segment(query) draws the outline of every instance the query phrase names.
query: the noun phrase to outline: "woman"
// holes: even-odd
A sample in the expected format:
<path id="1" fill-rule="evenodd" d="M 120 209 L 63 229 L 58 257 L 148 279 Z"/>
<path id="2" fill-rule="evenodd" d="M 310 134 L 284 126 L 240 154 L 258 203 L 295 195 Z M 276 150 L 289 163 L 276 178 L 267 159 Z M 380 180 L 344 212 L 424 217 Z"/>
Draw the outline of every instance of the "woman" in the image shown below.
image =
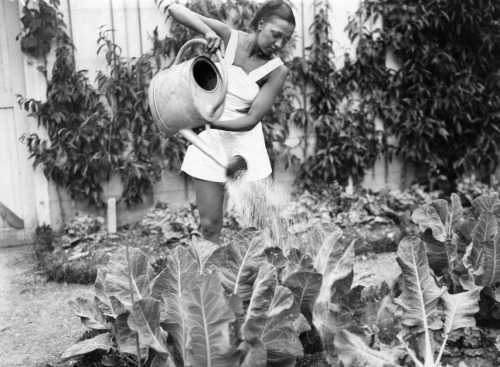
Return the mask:
<path id="1" fill-rule="evenodd" d="M 202 16 L 177 3 L 172 5 L 167 9 L 174 20 L 205 36 L 208 43 L 205 49 L 212 54 L 225 43 L 225 53 L 223 62 L 226 62 L 228 70 L 228 92 L 226 98 L 224 111 L 220 119 L 211 125 L 211 129 L 203 132 L 199 135 L 219 156 L 229 158 L 239 154 L 246 160 L 248 168 L 244 177 L 244 181 L 254 181 L 266 178 L 272 171 L 266 149 L 260 120 L 271 108 L 284 83 L 289 70 L 275 54 L 284 47 L 291 38 L 295 27 L 295 19 L 291 8 L 281 0 L 273 0 L 264 4 L 251 22 L 254 32 L 248 33 L 232 29 L 220 21 Z M 197 206 L 200 216 L 201 233 L 205 239 L 218 244 L 223 221 L 224 185 L 226 178 L 225 170 L 209 158 L 192 144 L 188 149 L 181 169 L 193 177 Z"/>

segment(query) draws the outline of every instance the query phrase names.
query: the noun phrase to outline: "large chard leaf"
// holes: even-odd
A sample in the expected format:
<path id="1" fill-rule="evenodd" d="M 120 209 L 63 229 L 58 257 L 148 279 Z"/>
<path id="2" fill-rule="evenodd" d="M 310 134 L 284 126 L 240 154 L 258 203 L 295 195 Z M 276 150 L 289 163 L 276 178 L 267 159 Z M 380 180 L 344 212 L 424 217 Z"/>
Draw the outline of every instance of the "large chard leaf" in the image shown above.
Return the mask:
<path id="1" fill-rule="evenodd" d="M 482 195 L 474 200 L 472 204 L 479 214 L 479 220 L 471 232 L 472 243 L 468 246 L 466 254 L 463 262 L 473 276 L 476 285 L 486 287 L 485 290 L 488 294 L 498 300 L 500 300 L 500 295 L 496 296 L 495 287 L 496 283 L 500 280 L 499 272 L 500 266 L 500 241 L 497 236 L 499 231 L 497 217 L 500 217 L 500 201 L 497 193 L 489 195 Z"/>
<path id="2" fill-rule="evenodd" d="M 111 334 L 107 333 L 103 333 L 105 334 L 100 334 L 91 339 L 87 339 L 75 344 L 68 348 L 64 351 L 61 357 L 63 361 L 67 360 L 71 358 L 89 353 L 97 350 L 101 350 L 105 352 L 110 352 L 113 348 L 113 342 L 111 339 Z"/>
<path id="3" fill-rule="evenodd" d="M 445 290 L 444 287 L 440 289 L 431 275 L 427 260 L 425 244 L 417 237 L 407 237 L 401 241 L 398 249 L 398 253 L 397 261 L 402 270 L 403 280 L 403 293 L 394 301 L 405 310 L 402 319 L 403 324 L 414 328 L 415 332 L 422 332 L 428 329 L 438 330 L 443 326 L 437 306 L 439 299 Z"/>
<path id="4" fill-rule="evenodd" d="M 500 217 L 500 201 L 498 193 L 494 193 L 489 195 L 485 194 L 473 200 L 472 204 L 478 213 L 486 212 L 490 212 L 494 214 L 498 217 Z"/>
<path id="5" fill-rule="evenodd" d="M 111 303 L 109 300 L 108 296 L 105 291 L 105 280 L 107 272 L 107 268 L 105 267 L 100 267 L 99 269 L 98 267 L 96 279 L 94 285 L 94 289 L 95 297 L 110 309 L 111 309 Z"/>
<path id="6" fill-rule="evenodd" d="M 91 329 L 102 330 L 108 329 L 104 315 L 98 307 L 95 300 L 78 297 L 77 299 L 69 301 L 68 304 L 70 308 L 76 316 L 80 317 L 82 324 Z"/>
<path id="7" fill-rule="evenodd" d="M 339 229 L 332 233 L 324 242 L 316 258 L 315 265 L 315 269 L 323 275 L 323 279 L 319 294 L 313 310 L 313 324 L 321 336 L 325 349 L 327 361 L 333 364 L 335 357 L 335 353 L 333 349 L 333 340 L 338 326 L 339 316 L 339 303 L 342 297 L 350 291 L 353 281 L 354 274 L 353 270 L 355 257 L 354 246 L 354 241 L 344 250 L 342 245 L 338 242 L 343 232 Z"/>
<path id="8" fill-rule="evenodd" d="M 310 325 L 312 326 L 312 313 L 321 288 L 322 280 L 323 278 L 321 274 L 314 272 L 298 272 L 292 274 L 282 283 L 293 292 L 296 301 L 300 308 L 301 313 L 303 314 Z"/>
<path id="9" fill-rule="evenodd" d="M 97 272 L 96 280 L 94 285 L 95 297 L 105 308 L 104 314 L 116 318 L 116 316 L 126 311 L 125 307 L 115 296 L 111 296 L 106 293 L 105 288 L 105 281 L 108 269 L 105 267 L 100 267 Z"/>
<path id="10" fill-rule="evenodd" d="M 490 242 L 498 231 L 498 224 L 497 220 L 495 216 L 492 212 L 482 212 L 479 217 L 479 221 L 474 229 L 473 228 L 472 235 L 473 243 L 477 246 L 487 242 Z"/>
<path id="11" fill-rule="evenodd" d="M 435 271 L 437 275 L 441 275 L 444 272 L 450 272 L 450 265 L 449 253 L 447 250 L 447 245 L 450 241 L 444 242 L 440 242 L 434 238 L 430 229 L 428 229 L 423 233 L 421 234 L 421 238 L 426 244 L 428 255 L 429 266 Z"/>
<path id="12" fill-rule="evenodd" d="M 139 337 L 139 341 L 141 345 L 145 345 L 162 354 L 169 355 L 166 345 L 167 334 L 160 326 L 160 301 L 153 299 L 140 299 L 133 304 L 132 311 L 129 316 L 128 323 L 130 329 L 138 333 Z"/>
<path id="13" fill-rule="evenodd" d="M 288 261 L 287 257 L 284 256 L 283 251 L 281 248 L 277 247 L 268 247 L 265 249 L 265 253 L 267 257 L 269 263 L 273 264 L 275 267 L 279 269 L 284 267 L 287 265 Z"/>
<path id="14" fill-rule="evenodd" d="M 452 193 L 450 206 L 446 200 L 436 200 L 429 204 L 425 204 L 414 211 L 412 218 L 419 226 L 422 232 L 421 238 L 427 245 L 428 258 L 430 267 L 439 275 L 443 272 L 451 274 L 456 263 L 459 238 L 457 234 L 460 226 L 459 222 L 463 214 L 463 209 L 458 195 Z"/>
<path id="15" fill-rule="evenodd" d="M 447 334 L 456 329 L 475 326 L 476 322 L 474 316 L 479 310 L 479 294 L 481 287 L 477 287 L 465 292 L 454 294 L 449 294 L 446 290 L 441 297 L 443 301 L 444 325 L 444 332 Z"/>
<path id="16" fill-rule="evenodd" d="M 372 367 L 382 367 L 399 366 L 398 358 L 404 353 L 404 350 L 400 348 L 386 348 L 379 351 L 370 348 L 362 337 L 346 330 L 339 330 L 335 338 L 334 343 L 335 349 L 339 356 L 339 360 L 343 362 L 345 366 L 350 366 L 357 362 L 355 365 L 368 365 Z"/>
<path id="17" fill-rule="evenodd" d="M 260 339 L 266 347 L 267 353 L 267 366 L 293 366 L 297 357 L 303 356 L 303 348 L 293 324 L 301 317 L 299 306 L 295 301 L 292 293 L 288 288 L 281 286 L 277 286 L 267 314 L 255 318 L 257 323 L 262 323 L 261 327 L 257 326 L 257 330 L 262 327 L 262 333 Z"/>
<path id="18" fill-rule="evenodd" d="M 200 274 L 205 274 L 205 267 L 208 260 L 214 251 L 219 248 L 219 246 L 209 241 L 193 237 L 189 247 L 189 251 L 198 263 L 199 270 Z"/>
<path id="19" fill-rule="evenodd" d="M 237 348 L 242 351 L 244 355 L 244 359 L 240 366 L 241 367 L 265 367 L 267 363 L 267 351 L 265 346 L 261 339 L 262 333 L 267 317 L 264 313 L 260 315 L 250 318 L 243 327 L 243 341 Z"/>
<path id="20" fill-rule="evenodd" d="M 154 270 L 148 261 L 148 259 L 144 253 L 138 249 L 134 248 L 129 248 L 129 262 L 127 259 L 126 249 L 123 250 L 113 255 L 108 264 L 108 270 L 105 279 L 105 292 L 109 298 L 114 297 L 124 305 L 129 310 L 132 306 L 132 300 L 137 300 L 150 297 L 152 290 L 152 281 L 154 277 Z"/>
<path id="21" fill-rule="evenodd" d="M 191 281 L 199 275 L 199 266 L 197 261 L 187 249 L 182 246 L 177 246 L 174 251 L 172 256 L 166 267 L 155 279 L 153 287 L 153 295 L 159 296 L 159 299 L 163 299 L 166 305 L 165 309 L 165 313 L 162 317 L 162 323 L 168 332 L 174 339 L 176 347 L 184 361 L 187 359 L 187 350 L 186 346 L 187 340 L 186 310 L 182 306 L 181 298 L 184 291 Z"/>
<path id="22" fill-rule="evenodd" d="M 181 302 L 186 314 L 186 319 L 188 331 L 188 356 L 184 366 L 193 366 L 232 367 L 238 364 L 239 358 L 239 352 L 234 349 L 230 342 L 230 334 L 229 324 L 235 320 L 235 315 L 227 305 L 219 277 L 215 274 L 206 274 L 192 280 L 181 295 Z"/>
<path id="23" fill-rule="evenodd" d="M 401 241 L 398 249 L 398 253 L 397 261 L 402 271 L 403 279 L 403 290 L 400 296 L 394 300 L 403 310 L 402 323 L 413 330 L 414 333 L 424 333 L 424 358 L 426 363 L 434 363 L 433 350 L 429 330 L 437 330 L 442 328 L 442 322 L 437 304 L 446 287 L 440 289 L 431 275 L 427 259 L 425 244 L 417 237 L 407 237 Z"/>
<path id="24" fill-rule="evenodd" d="M 446 291 L 442 296 L 443 303 L 444 323 L 444 332 L 445 336 L 444 341 L 441 346 L 440 351 L 434 365 L 439 365 L 448 337 L 451 331 L 461 328 L 472 327 L 476 325 L 475 317 L 474 316 L 479 310 L 479 293 L 481 288 L 473 285 L 471 280 L 472 289 L 468 291 L 455 294 L 450 294 Z"/>
<path id="25" fill-rule="evenodd" d="M 472 242 L 467 249 L 464 259 L 464 264 L 471 272 L 474 277 L 475 284 L 479 286 L 493 287 L 500 277 L 500 249 L 496 235 L 498 235 L 498 223 L 494 214 L 490 212 L 482 212 L 479 217 L 479 221 L 472 231 Z"/>
<path id="26" fill-rule="evenodd" d="M 331 273 L 331 269 L 335 267 L 336 261 L 341 255 L 343 249 L 341 245 L 339 244 L 339 240 L 343 233 L 341 229 L 337 227 L 333 231 L 323 242 L 315 258 L 314 267 L 318 273 L 325 275 Z"/>
<path id="27" fill-rule="evenodd" d="M 267 313 L 269 309 L 278 280 L 276 268 L 270 263 L 265 262 L 260 265 L 258 274 L 253 287 L 253 291 L 248 308 L 246 313 L 245 320 Z"/>
<path id="28" fill-rule="evenodd" d="M 295 248 L 291 248 L 287 255 L 286 260 L 286 264 L 281 270 L 281 278 L 284 279 L 288 278 L 292 274 L 296 272 L 310 272 L 314 271 L 314 263 L 312 258 L 308 255 L 302 253 L 299 249 Z"/>
<path id="29" fill-rule="evenodd" d="M 252 294 L 254 282 L 257 276 L 258 270 L 261 263 L 267 261 L 265 253 L 265 243 L 262 236 L 257 229 L 247 228 L 236 235 L 232 242 L 215 250 L 209 260 L 220 272 L 221 281 L 224 288 L 229 294 L 237 294 L 245 303 L 249 301 Z"/>
<path id="30" fill-rule="evenodd" d="M 146 367 L 176 367 L 175 363 L 170 356 L 151 350 L 150 354 L 147 361 L 144 362 L 143 366 Z"/>
<path id="31" fill-rule="evenodd" d="M 430 229 L 434 238 L 441 242 L 445 242 L 447 238 L 447 232 L 445 226 L 446 217 L 444 217 L 442 206 L 444 206 L 446 202 L 445 200 L 440 200 L 436 203 L 433 201 L 434 205 L 429 204 L 425 204 L 417 208 L 412 214 L 412 220 L 419 225 L 420 230 L 423 232 L 428 229 Z"/>
<path id="32" fill-rule="evenodd" d="M 123 353 L 127 353 L 137 355 L 140 353 L 141 360 L 148 356 L 148 347 L 143 344 L 139 344 L 139 353 L 137 349 L 138 337 L 138 333 L 129 327 L 128 320 L 130 314 L 127 310 L 127 312 L 119 314 L 116 318 L 115 325 L 115 339 L 119 349 Z"/>
<path id="33" fill-rule="evenodd" d="M 500 231 L 494 235 L 493 240 L 488 241 L 483 244 L 483 260 L 481 264 L 482 273 L 474 277 L 476 286 L 485 286 L 485 292 L 499 303 L 500 301 L 500 293 L 497 289 L 497 284 L 500 283 Z"/>

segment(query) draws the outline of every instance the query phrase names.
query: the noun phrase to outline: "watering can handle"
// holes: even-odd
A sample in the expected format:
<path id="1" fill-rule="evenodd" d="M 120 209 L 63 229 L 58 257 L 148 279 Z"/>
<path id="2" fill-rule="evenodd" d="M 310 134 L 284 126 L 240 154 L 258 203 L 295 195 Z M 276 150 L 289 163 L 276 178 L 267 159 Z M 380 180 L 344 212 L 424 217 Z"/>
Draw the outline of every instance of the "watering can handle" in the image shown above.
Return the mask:
<path id="1" fill-rule="evenodd" d="M 185 139 L 189 141 L 218 164 L 225 169 L 227 169 L 227 163 L 215 154 L 209 146 L 190 129 L 182 129 L 178 131 Z M 227 67 L 222 57 L 220 50 L 216 50 L 216 55 L 221 65 L 222 71 L 222 83 L 223 81 L 221 99 L 215 103 L 210 114 L 213 115 L 219 106 L 224 103 L 227 91 Z M 207 45 L 208 43 L 205 39 L 195 38 L 185 43 L 179 51 L 174 61 L 174 65 L 179 64 L 182 57 L 186 49 L 193 44 L 196 43 Z M 206 128 L 209 129 L 209 124 L 206 124 Z"/>
<path id="2" fill-rule="evenodd" d="M 217 102 L 213 108 L 213 112 L 225 101 L 225 97 L 227 92 L 227 77 L 228 75 L 227 66 L 223 59 L 221 52 L 217 49 L 216 55 L 221 65 L 222 71 L 223 88 L 221 95 L 221 100 L 217 101 Z M 199 38 L 194 38 L 185 43 L 181 48 L 178 53 L 174 61 L 174 65 L 179 64 L 182 57 L 186 49 L 197 42 L 206 46 L 209 43 L 205 39 Z"/>

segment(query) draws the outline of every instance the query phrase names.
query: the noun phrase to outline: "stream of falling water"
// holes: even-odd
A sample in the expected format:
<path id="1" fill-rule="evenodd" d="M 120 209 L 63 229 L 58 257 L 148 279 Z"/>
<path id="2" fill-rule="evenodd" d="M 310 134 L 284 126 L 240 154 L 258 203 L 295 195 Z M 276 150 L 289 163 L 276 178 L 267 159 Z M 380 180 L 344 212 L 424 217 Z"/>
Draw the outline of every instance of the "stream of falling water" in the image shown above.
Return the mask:
<path id="1" fill-rule="evenodd" d="M 229 201 L 228 207 L 237 213 L 238 221 L 243 228 L 254 227 L 262 230 L 267 247 L 280 247 L 286 256 L 293 247 L 299 249 L 303 254 L 307 254 L 314 258 L 318 250 L 328 233 L 321 224 L 317 223 L 306 213 L 300 211 L 297 202 L 293 200 L 292 196 L 286 188 L 270 178 L 251 182 L 246 182 L 238 179 L 227 182 L 226 189 Z"/>

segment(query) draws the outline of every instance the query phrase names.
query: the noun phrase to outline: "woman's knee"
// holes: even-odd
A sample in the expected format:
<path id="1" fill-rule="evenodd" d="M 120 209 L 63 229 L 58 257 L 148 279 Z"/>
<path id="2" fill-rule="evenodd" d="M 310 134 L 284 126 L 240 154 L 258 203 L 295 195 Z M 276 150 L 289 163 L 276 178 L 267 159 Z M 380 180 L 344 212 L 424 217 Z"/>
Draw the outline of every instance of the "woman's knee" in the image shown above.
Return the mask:
<path id="1" fill-rule="evenodd" d="M 222 228 L 223 221 L 222 219 L 222 215 L 221 217 L 209 218 L 200 218 L 200 223 L 202 234 L 205 237 L 210 237 L 214 235 L 219 234 Z"/>

